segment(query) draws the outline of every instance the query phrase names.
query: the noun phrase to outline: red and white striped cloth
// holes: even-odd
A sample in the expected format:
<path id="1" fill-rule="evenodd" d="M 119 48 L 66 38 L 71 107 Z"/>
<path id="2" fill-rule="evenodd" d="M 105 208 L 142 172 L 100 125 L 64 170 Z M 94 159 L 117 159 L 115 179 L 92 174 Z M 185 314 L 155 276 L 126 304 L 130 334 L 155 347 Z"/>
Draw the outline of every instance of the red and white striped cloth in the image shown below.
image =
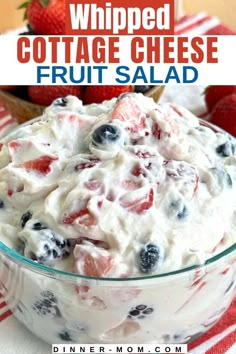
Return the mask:
<path id="1" fill-rule="evenodd" d="M 3 298 L 3 296 L 0 292 L 0 322 L 4 321 L 6 319 L 10 316 L 12 315 L 12 313 L 7 307 L 7 305 Z"/>
<path id="2" fill-rule="evenodd" d="M 16 121 L 6 110 L 0 102 L 0 138 L 6 134 L 13 128 L 17 125 Z"/>
<path id="3" fill-rule="evenodd" d="M 42 342 L 31 334 L 16 321 L 13 316 L 2 296 L 0 287 L 0 354 L 47 354 L 51 353 L 51 347 Z M 236 354 L 236 298 L 231 306 L 219 322 L 210 330 L 204 335 L 189 345 L 189 353 L 194 354 Z M 203 13 L 192 16 L 184 16 L 176 23 L 175 32 L 178 35 L 236 35 L 234 31 L 221 24 L 217 18 L 211 17 Z M 11 129 L 17 125 L 15 121 L 0 104 L 0 137 L 5 135 Z M 171 96 L 171 88 L 167 87 L 165 94 Z"/>

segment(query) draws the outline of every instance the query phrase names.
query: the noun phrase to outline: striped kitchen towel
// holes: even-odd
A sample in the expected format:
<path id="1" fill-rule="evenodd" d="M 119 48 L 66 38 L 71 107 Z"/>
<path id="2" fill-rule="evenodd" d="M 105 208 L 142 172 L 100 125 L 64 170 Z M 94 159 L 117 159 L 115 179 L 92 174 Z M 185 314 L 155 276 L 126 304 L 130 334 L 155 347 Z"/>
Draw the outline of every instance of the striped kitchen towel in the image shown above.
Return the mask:
<path id="1" fill-rule="evenodd" d="M 0 102 L 0 138 L 5 135 L 12 129 L 16 126 L 17 126 L 17 123 L 15 119 L 11 117 L 11 116 L 6 110 Z"/>

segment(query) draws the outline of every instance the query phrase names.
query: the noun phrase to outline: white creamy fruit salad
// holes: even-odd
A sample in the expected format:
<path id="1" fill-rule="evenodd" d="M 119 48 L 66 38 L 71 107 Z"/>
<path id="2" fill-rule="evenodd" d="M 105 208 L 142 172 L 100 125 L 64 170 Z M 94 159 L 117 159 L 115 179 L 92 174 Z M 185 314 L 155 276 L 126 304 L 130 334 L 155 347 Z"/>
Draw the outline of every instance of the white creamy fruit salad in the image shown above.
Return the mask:
<path id="1" fill-rule="evenodd" d="M 235 140 L 228 135 L 205 126 L 188 111 L 173 104 L 160 105 L 140 94 L 126 94 L 99 105 L 83 106 L 81 101 L 71 96 L 56 100 L 40 119 L 18 128 L 0 142 L 0 241 L 21 256 L 15 256 L 0 250 L 0 289 L 13 314 L 34 333 L 49 343 L 182 343 L 193 339 L 211 327 L 221 316 L 229 305 L 235 293 L 235 257 L 232 252 L 221 261 L 181 273 L 159 277 L 148 277 L 203 264 L 208 259 L 235 244 L 236 160 Z M 73 273 L 70 277 L 61 271 Z M 99 276 L 102 280 L 92 279 Z M 25 261 L 22 255 L 30 259 Z"/>
<path id="2" fill-rule="evenodd" d="M 141 94 L 128 94 L 99 105 L 83 106 L 81 101 L 72 96 L 56 100 L 39 120 L 32 124 L 21 127 L 1 141 L 0 162 L 0 240 L 34 261 L 67 271 L 89 276 L 112 277 L 137 277 L 173 271 L 197 264 L 203 264 L 205 260 L 227 248 L 235 242 L 236 164 L 235 141 L 225 133 L 215 132 L 210 128 L 200 125 L 198 119 L 184 109 L 171 104 L 158 105 Z"/>

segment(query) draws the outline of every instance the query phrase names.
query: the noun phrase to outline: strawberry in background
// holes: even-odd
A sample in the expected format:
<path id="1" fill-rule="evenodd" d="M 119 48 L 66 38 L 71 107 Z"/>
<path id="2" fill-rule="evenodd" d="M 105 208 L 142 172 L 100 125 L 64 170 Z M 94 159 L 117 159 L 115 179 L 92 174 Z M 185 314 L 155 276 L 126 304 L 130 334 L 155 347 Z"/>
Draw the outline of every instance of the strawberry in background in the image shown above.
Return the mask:
<path id="1" fill-rule="evenodd" d="M 205 100 L 209 115 L 209 121 L 214 124 L 218 126 L 226 131 L 236 137 L 236 85 L 213 85 L 207 87 L 205 91 Z"/>
<path id="2" fill-rule="evenodd" d="M 219 101 L 223 98 L 231 94 L 236 94 L 236 86 L 230 85 L 226 86 L 222 85 L 211 85 L 213 86 L 208 86 L 205 91 L 205 100 L 208 111 L 209 112 L 211 112 L 217 103 Z"/>
<path id="3" fill-rule="evenodd" d="M 33 103 L 45 106 L 51 105 L 52 101 L 60 97 L 64 97 L 68 95 L 73 95 L 82 100 L 85 104 L 96 103 L 101 103 L 102 101 L 111 99 L 118 96 L 123 93 L 132 91 L 146 93 L 152 86 L 138 86 L 134 87 L 130 85 L 121 86 L 117 85 L 104 85 L 98 86 L 94 85 L 88 86 L 74 86 L 70 85 L 66 86 L 40 85 L 42 86 L 27 86 L 20 91 L 19 89 L 15 90 L 16 95 L 24 99 L 30 99 Z M 28 0 L 19 7 L 19 9 L 25 9 L 25 20 L 27 20 L 27 25 L 28 29 L 24 32 L 20 33 L 20 35 L 65 35 L 65 24 L 66 0 Z M 11 86 L 5 86 L 1 87 L 6 90 L 10 89 L 10 90 L 15 88 Z M 14 89 L 12 93 L 14 94 Z"/>
<path id="4" fill-rule="evenodd" d="M 113 85 L 108 86 L 104 85 L 92 85 L 86 87 L 85 92 L 83 99 L 83 100 L 85 104 L 96 103 L 101 103 L 102 101 L 111 99 L 114 97 L 118 97 L 120 94 L 132 91 L 132 86 L 128 85 L 120 85 L 122 86 L 116 85 L 111 86 Z"/>
<path id="5" fill-rule="evenodd" d="M 29 86 L 28 89 L 28 94 L 30 99 L 34 102 L 41 105 L 48 106 L 56 99 L 60 97 L 65 97 L 68 95 L 73 95 L 78 97 L 81 98 L 82 91 L 82 87 L 80 86 L 66 85 L 68 86 L 52 85 L 46 86 L 42 85 L 38 86 L 34 86 Z"/>
<path id="6" fill-rule="evenodd" d="M 212 111 L 210 117 L 210 122 L 220 127 L 235 137 L 236 137 L 236 93 L 223 97 L 223 98 L 217 102 Z"/>
<path id="7" fill-rule="evenodd" d="M 65 14 L 66 4 L 66 0 L 29 0 L 22 4 L 19 8 L 21 9 L 25 8 L 26 10 L 25 17 L 28 21 L 31 29 L 37 34 L 42 35 L 61 35 L 65 34 L 65 26 L 66 18 Z"/>

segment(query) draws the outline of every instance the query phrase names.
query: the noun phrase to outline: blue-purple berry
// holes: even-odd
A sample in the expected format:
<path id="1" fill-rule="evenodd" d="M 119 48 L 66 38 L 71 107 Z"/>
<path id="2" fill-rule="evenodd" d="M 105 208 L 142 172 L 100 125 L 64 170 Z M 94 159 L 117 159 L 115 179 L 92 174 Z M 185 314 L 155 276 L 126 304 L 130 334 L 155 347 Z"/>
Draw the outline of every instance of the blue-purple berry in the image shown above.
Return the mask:
<path id="1" fill-rule="evenodd" d="M 147 316 L 152 314 L 154 311 L 154 309 L 152 307 L 142 304 L 131 308 L 130 312 L 129 310 L 128 318 L 131 319 L 143 319 Z"/>
<path id="2" fill-rule="evenodd" d="M 160 249 L 157 245 L 151 244 L 147 244 L 140 249 L 138 257 L 139 267 L 140 271 L 143 273 L 150 273 L 156 270 L 159 264 L 162 260 L 163 256 L 161 253 Z"/>
<path id="3" fill-rule="evenodd" d="M 23 214 L 21 218 L 21 227 L 24 228 L 26 224 L 32 217 L 33 213 L 29 210 Z"/>
<path id="4" fill-rule="evenodd" d="M 57 299 L 54 294 L 50 291 L 45 291 L 40 293 L 40 297 L 37 299 L 32 307 L 36 314 L 42 317 L 46 317 L 51 318 L 60 317 L 60 311 L 57 304 Z"/>
<path id="5" fill-rule="evenodd" d="M 218 146 L 216 149 L 217 154 L 223 157 L 228 157 L 234 155 L 235 151 L 235 144 L 231 143 L 233 142 L 227 141 L 226 142 Z"/>

